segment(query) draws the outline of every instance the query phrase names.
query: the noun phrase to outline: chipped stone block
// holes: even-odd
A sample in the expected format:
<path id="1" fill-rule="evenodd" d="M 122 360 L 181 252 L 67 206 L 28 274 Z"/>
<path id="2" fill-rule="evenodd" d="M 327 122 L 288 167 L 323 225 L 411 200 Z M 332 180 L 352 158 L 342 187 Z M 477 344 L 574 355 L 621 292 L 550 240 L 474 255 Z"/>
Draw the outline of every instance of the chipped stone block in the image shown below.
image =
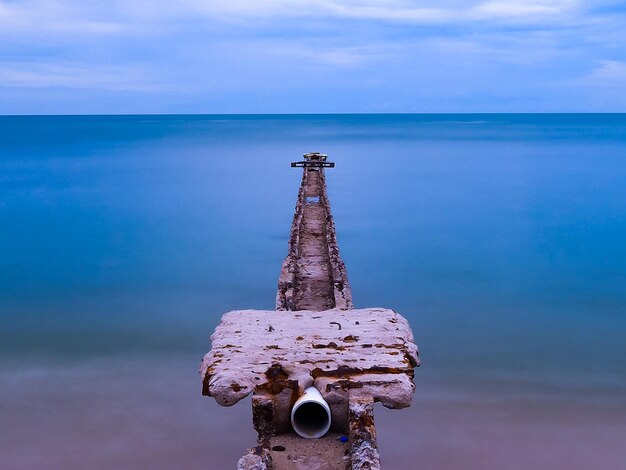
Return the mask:
<path id="1" fill-rule="evenodd" d="M 260 446 L 257 447 L 248 449 L 248 451 L 240 459 L 237 465 L 237 470 L 273 470 L 270 454 L 265 449 Z"/>

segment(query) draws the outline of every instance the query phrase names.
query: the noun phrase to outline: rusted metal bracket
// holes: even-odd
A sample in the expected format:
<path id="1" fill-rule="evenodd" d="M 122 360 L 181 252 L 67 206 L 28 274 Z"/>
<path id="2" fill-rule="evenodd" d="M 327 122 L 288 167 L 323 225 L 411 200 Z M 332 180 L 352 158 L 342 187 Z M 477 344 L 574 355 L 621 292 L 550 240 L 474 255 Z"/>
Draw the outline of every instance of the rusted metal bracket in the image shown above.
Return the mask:
<path id="1" fill-rule="evenodd" d="M 335 164 L 336 163 L 327 161 L 327 155 L 316 152 L 312 152 L 303 155 L 304 160 L 297 162 L 292 162 L 290 167 L 316 168 L 334 168 Z"/>
<path id="2" fill-rule="evenodd" d="M 290 167 L 316 168 L 335 168 L 335 162 L 315 161 L 300 161 L 298 162 L 292 162 Z"/>

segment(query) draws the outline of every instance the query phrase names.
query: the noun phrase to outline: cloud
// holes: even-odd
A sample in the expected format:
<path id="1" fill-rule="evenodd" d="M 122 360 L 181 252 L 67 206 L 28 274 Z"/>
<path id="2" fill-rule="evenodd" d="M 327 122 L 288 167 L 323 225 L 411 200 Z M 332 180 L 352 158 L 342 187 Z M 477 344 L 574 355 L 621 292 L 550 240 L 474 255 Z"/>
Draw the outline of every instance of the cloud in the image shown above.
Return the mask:
<path id="1" fill-rule="evenodd" d="M 337 17 L 386 21 L 420 23 L 443 23 L 454 20 L 457 14 L 455 9 L 449 9 L 438 7 L 425 7 L 417 8 L 403 2 L 375 2 L 377 3 L 359 1 L 355 2 L 341 2 L 329 1 L 324 3 L 322 10 L 326 13 Z"/>
<path id="2" fill-rule="evenodd" d="M 75 109 L 92 106 L 103 95 L 113 108 L 117 91 L 121 112 L 129 105 L 128 92 L 136 92 L 137 111 L 146 103 L 144 93 L 154 93 L 157 103 L 190 103 L 202 110 L 236 109 L 244 113 L 251 105 L 256 113 L 278 109 L 304 113 L 313 103 L 319 111 L 325 102 L 346 109 L 362 110 L 373 100 L 404 111 L 408 103 L 431 103 L 431 110 L 439 103 L 448 103 L 448 109 L 463 110 L 467 103 L 481 110 L 496 101 L 504 107 L 528 101 L 546 107 L 549 102 L 573 103 L 562 82 L 588 90 L 591 97 L 606 93 L 601 84 L 610 84 L 614 92 L 623 81 L 626 56 L 622 46 L 626 40 L 624 9 L 611 0 L 141 0 L 0 0 L 0 96 L 3 113 L 11 102 L 19 112 L 19 100 L 30 99 L 27 95 L 54 96 L 58 103 L 75 100 Z M 453 100 L 460 95 L 465 101 Z"/>
<path id="3" fill-rule="evenodd" d="M 322 51 L 311 49 L 307 51 L 308 57 L 326 64 L 343 67 L 353 67 L 361 65 L 370 60 L 372 56 L 368 51 L 361 48 L 333 48 L 333 49 Z"/>
<path id="4" fill-rule="evenodd" d="M 40 34 L 44 32 L 79 33 L 112 33 L 119 32 L 122 27 L 121 23 L 114 20 L 106 10 L 90 8 L 80 5 L 73 1 L 31 0 L 25 0 L 17 2 L 9 2 L 0 0 L 0 34 L 6 35 L 21 31 L 36 34 Z"/>
<path id="5" fill-rule="evenodd" d="M 454 24 L 490 20 L 513 20 L 532 23 L 548 18 L 557 19 L 559 15 L 574 10 L 578 4 L 577 0 L 494 0 L 485 2 L 444 0 L 440 1 L 377 0 L 180 0 L 173 2 L 166 0 L 112 0 L 102 3 L 91 1 L 67 0 L 25 0 L 18 2 L 0 1 L 0 30 L 6 32 L 23 30 L 80 32 L 97 34 L 144 31 L 148 25 L 155 26 L 152 30 L 157 31 L 157 26 L 179 20 L 210 20 L 219 21 L 272 20 L 288 18 L 327 18 L 369 20 L 383 22 L 432 25 Z"/>
<path id="6" fill-rule="evenodd" d="M 575 0 L 497 0 L 486 2 L 478 5 L 471 11 L 479 17 L 486 18 L 519 18 L 534 19 L 541 17 L 561 15 L 574 9 L 578 5 Z"/>
<path id="7" fill-rule="evenodd" d="M 585 78 L 588 83 L 602 84 L 611 83 L 619 83 L 626 86 L 626 62 L 611 60 L 604 60 Z"/>
<path id="8" fill-rule="evenodd" d="M 571 97 L 570 109 L 577 111 L 581 109 L 586 112 L 614 112 L 623 113 L 626 108 L 626 60 L 594 60 L 586 73 L 582 71 L 568 79 L 562 81 L 560 88 Z"/>
<path id="9" fill-rule="evenodd" d="M 448 1 L 448 7 L 442 7 L 440 2 L 420 2 L 423 4 L 427 3 L 431 6 L 414 6 L 414 2 L 398 0 L 293 0 L 266 0 L 262 1 L 248 0 L 182 0 L 177 3 L 178 12 L 192 14 L 203 14 L 208 17 L 235 19 L 258 18 L 347 18 L 389 21 L 429 22 L 441 22 L 449 19 L 453 16 L 457 3 Z"/>
<path id="10" fill-rule="evenodd" d="M 0 81 L 3 87 L 42 88 L 64 88 L 144 92 L 162 91 L 163 87 L 153 82 L 146 70 L 137 66 L 106 66 L 97 64 L 57 62 L 19 62 L 17 63 L 0 63 Z"/>
<path id="11" fill-rule="evenodd" d="M 299 63 L 308 62 L 314 64 L 318 64 L 341 68 L 351 69 L 367 65 L 380 61 L 387 60 L 396 53 L 397 45 L 389 44 L 371 44 L 367 46 L 340 47 L 319 44 L 315 45 L 295 44 L 285 45 L 275 41 L 263 43 L 269 56 L 270 54 L 275 61 L 287 61 L 293 63 Z"/>
<path id="12" fill-rule="evenodd" d="M 448 24 L 475 21 L 506 19 L 515 19 L 535 22 L 545 17 L 554 17 L 574 9 L 578 4 L 577 0 L 498 0 L 483 2 L 432 1 L 382 0 L 267 0 L 262 2 L 251 0 L 213 0 L 209 2 L 188 0 L 179 4 L 181 8 L 188 8 L 208 15 L 234 18 L 257 17 L 267 18 L 278 17 L 329 17 L 353 19 L 363 19 L 388 22 L 423 24 Z"/>

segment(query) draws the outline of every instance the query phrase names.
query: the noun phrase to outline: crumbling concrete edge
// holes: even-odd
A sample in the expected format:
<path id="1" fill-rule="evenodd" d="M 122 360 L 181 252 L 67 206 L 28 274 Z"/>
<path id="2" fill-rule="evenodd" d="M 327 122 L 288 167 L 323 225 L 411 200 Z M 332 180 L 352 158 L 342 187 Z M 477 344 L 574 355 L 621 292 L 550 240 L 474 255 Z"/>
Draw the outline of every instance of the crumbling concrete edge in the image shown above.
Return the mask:
<path id="1" fill-rule="evenodd" d="M 261 446 L 258 446 L 253 448 L 248 449 L 246 453 L 239 460 L 237 466 L 237 470 L 271 470 L 273 469 L 271 456 L 269 452 Z"/>
<path id="2" fill-rule="evenodd" d="M 325 177 L 323 170 L 320 175 L 322 182 L 322 194 L 320 203 L 324 206 L 327 218 L 326 233 L 327 244 L 329 251 L 330 262 L 332 269 L 335 303 L 335 308 L 346 310 L 353 308 L 351 288 L 349 283 L 345 264 L 341 258 L 336 233 L 336 229 L 329 202 Z"/>
<path id="3" fill-rule="evenodd" d="M 301 184 L 299 190 L 293 217 L 288 244 L 288 253 L 282 264 L 278 282 L 278 286 L 276 300 L 276 310 L 284 311 L 293 309 L 294 284 L 297 269 L 296 262 L 299 256 L 300 235 L 300 231 L 303 215 L 303 209 L 305 202 L 305 192 L 307 171 L 304 169 Z"/>

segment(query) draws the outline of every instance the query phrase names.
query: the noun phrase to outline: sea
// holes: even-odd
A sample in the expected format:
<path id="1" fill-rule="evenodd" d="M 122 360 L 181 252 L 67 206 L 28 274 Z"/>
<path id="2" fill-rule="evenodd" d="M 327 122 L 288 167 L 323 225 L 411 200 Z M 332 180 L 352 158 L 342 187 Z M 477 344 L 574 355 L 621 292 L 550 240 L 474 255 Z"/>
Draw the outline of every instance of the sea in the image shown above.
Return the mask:
<path id="1" fill-rule="evenodd" d="M 280 265 L 284 258 L 301 172 L 289 166 L 307 152 L 325 152 L 337 166 L 326 171 L 329 197 L 356 307 L 392 307 L 410 321 L 422 360 L 415 374 L 416 390 L 412 406 L 401 411 L 375 407 L 379 448 L 384 469 L 620 470 L 626 463 L 626 114 L 348 114 L 344 115 L 202 115 L 0 116 L 0 466 L 3 470 L 142 469 L 232 469 L 245 450 L 255 444 L 249 399 L 225 409 L 201 394 L 200 359 L 210 348 L 210 335 L 223 313 L 236 309 L 273 309 Z"/>

